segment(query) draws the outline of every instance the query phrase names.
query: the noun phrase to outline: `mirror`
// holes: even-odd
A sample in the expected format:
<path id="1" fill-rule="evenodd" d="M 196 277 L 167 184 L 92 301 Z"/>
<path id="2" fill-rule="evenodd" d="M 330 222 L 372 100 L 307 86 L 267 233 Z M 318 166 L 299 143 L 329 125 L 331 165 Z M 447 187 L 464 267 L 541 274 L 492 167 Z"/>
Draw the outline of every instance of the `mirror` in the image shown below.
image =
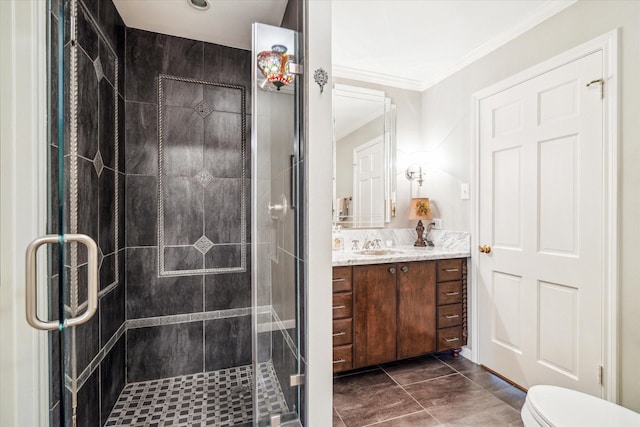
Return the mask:
<path id="1" fill-rule="evenodd" d="M 396 154 L 395 141 L 395 107 L 383 91 L 336 83 L 334 90 L 334 164 L 333 172 L 334 186 L 334 224 L 347 228 L 379 228 L 390 222 L 395 210 L 395 158 Z"/>

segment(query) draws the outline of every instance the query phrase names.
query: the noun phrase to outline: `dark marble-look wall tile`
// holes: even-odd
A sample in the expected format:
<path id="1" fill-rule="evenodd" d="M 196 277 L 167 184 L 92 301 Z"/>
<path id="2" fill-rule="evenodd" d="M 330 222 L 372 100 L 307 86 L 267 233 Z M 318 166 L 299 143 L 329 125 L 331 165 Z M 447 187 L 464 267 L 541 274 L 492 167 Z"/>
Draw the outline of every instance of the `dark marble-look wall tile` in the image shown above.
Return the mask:
<path id="1" fill-rule="evenodd" d="M 115 252 L 103 257 L 102 263 L 100 266 L 99 274 L 100 286 L 100 290 L 104 289 L 116 281 L 115 266 L 116 262 L 116 256 Z"/>
<path id="2" fill-rule="evenodd" d="M 295 404 L 296 391 L 297 387 L 290 386 L 289 377 L 297 372 L 297 360 L 296 356 L 291 350 L 284 338 L 283 333 L 292 333 L 288 330 L 284 331 L 274 330 L 272 334 L 273 349 L 272 358 L 274 369 L 287 403 L 290 408 Z"/>
<path id="3" fill-rule="evenodd" d="M 247 272 L 241 273 L 211 274 L 205 276 L 205 307 L 206 311 L 231 309 L 236 308 L 251 307 L 251 266 L 248 258 Z"/>
<path id="4" fill-rule="evenodd" d="M 242 226 L 241 221 L 242 206 L 241 199 L 242 179 L 238 178 L 215 178 L 209 183 L 205 189 L 205 234 L 213 243 L 240 243 Z M 248 196 L 245 195 L 245 202 Z"/>
<path id="5" fill-rule="evenodd" d="M 97 221 L 99 214 L 99 201 L 98 197 L 99 185 L 99 180 L 96 171 L 94 167 L 94 163 L 81 157 L 77 157 L 78 177 L 78 233 L 86 234 L 91 237 L 97 242 L 99 239 L 99 221 Z M 78 259 L 80 264 L 86 262 L 86 251 L 78 250 Z"/>
<path id="6" fill-rule="evenodd" d="M 121 392 L 125 385 L 125 337 L 122 336 L 102 361 L 100 366 L 101 392 L 101 420 L 100 425 L 104 425 Z"/>
<path id="7" fill-rule="evenodd" d="M 213 110 L 219 112 L 224 112 L 241 113 L 242 109 L 242 92 L 240 89 L 211 85 L 205 85 L 204 90 L 204 99 Z M 213 82 L 217 82 L 215 79 Z"/>
<path id="8" fill-rule="evenodd" d="M 215 82 L 236 84 L 244 86 L 247 92 L 246 103 L 246 111 L 249 115 L 251 111 L 251 52 L 246 50 L 231 48 L 215 44 L 207 43 L 204 46 L 204 76 L 205 80 Z"/>
<path id="9" fill-rule="evenodd" d="M 192 108 L 164 106 L 163 139 L 162 143 L 163 153 L 162 174 L 168 176 L 194 176 L 202 170 L 204 165 L 203 154 L 204 132 L 204 122 L 202 116 Z"/>
<path id="10" fill-rule="evenodd" d="M 98 145 L 98 117 L 99 83 L 95 72 L 93 62 L 81 51 L 78 55 L 78 90 L 77 123 L 78 154 L 89 159 L 93 159 L 96 153 Z"/>
<path id="11" fill-rule="evenodd" d="M 176 247 L 164 247 L 164 254 L 165 270 L 169 271 L 180 270 L 198 270 L 203 268 L 204 264 L 203 255 L 199 250 L 192 246 L 180 246 Z"/>
<path id="12" fill-rule="evenodd" d="M 76 24 L 77 37 L 77 41 L 80 46 L 89 56 L 93 60 L 97 58 L 99 54 L 99 39 L 98 34 L 92 23 L 89 20 L 82 8 L 78 8 Z"/>
<path id="13" fill-rule="evenodd" d="M 129 174 L 143 174 L 156 175 L 158 170 L 158 112 L 156 104 L 142 103 L 127 101 L 125 105 L 126 113 L 126 123 L 125 127 L 126 149 L 126 171 Z"/>
<path id="14" fill-rule="evenodd" d="M 128 28 L 126 38 L 126 55 L 128 63 L 126 69 L 126 100 L 134 100 L 144 102 L 157 102 L 157 94 L 158 74 L 163 73 L 183 77 L 202 79 L 203 75 L 203 43 L 196 41 Z"/>
<path id="15" fill-rule="evenodd" d="M 140 246 L 155 246 L 157 243 L 157 181 L 156 177 L 150 176 L 127 175 L 126 180 L 126 202 L 125 206 L 126 224 L 126 235 L 127 247 Z"/>
<path id="16" fill-rule="evenodd" d="M 115 49 L 118 47 L 124 51 L 124 34 L 125 26 L 121 18 L 118 13 L 112 0 L 100 0 L 99 22 L 112 47 Z M 125 58 L 123 54 L 121 58 Z"/>
<path id="17" fill-rule="evenodd" d="M 214 112 L 204 119 L 204 161 L 205 167 L 214 177 L 227 178 L 237 178 L 242 177 L 243 168 L 242 147 L 242 123 L 241 114 Z"/>
<path id="18" fill-rule="evenodd" d="M 192 177 L 163 177 L 164 245 L 190 245 L 195 243 L 203 234 L 204 204 L 204 191 L 197 179 Z"/>
<path id="19" fill-rule="evenodd" d="M 157 260 L 157 248 L 128 248 L 127 253 L 127 298 L 126 302 L 127 314 L 127 319 L 131 319 L 188 313 L 202 311 L 203 300 L 202 293 L 203 280 L 202 276 L 184 276 L 158 277 Z"/>
<path id="20" fill-rule="evenodd" d="M 100 22 L 100 3 L 109 0 L 81 0 L 81 2 L 86 8 L 96 21 L 96 22 Z M 62 1 L 60 0 L 55 0 L 58 1 Z"/>
<path id="21" fill-rule="evenodd" d="M 118 95 L 118 142 L 119 146 L 118 157 L 119 155 L 118 161 L 119 173 L 126 173 L 126 111 L 124 99 L 122 96 Z"/>
<path id="22" fill-rule="evenodd" d="M 116 81 L 115 77 L 118 70 L 116 67 L 116 57 L 109 48 L 107 44 L 104 39 L 100 38 L 100 49 L 99 56 L 103 70 L 104 76 L 108 81 L 111 85 L 111 86 L 115 88 Z"/>
<path id="23" fill-rule="evenodd" d="M 223 268 L 240 267 L 241 263 L 241 244 L 230 244 L 228 245 L 214 245 L 205 255 L 205 268 L 209 269 L 212 268 Z"/>
<path id="24" fill-rule="evenodd" d="M 79 389 L 77 399 L 77 427 L 101 427 L 100 406 L 100 391 L 99 378 L 100 370 L 96 369 L 89 377 L 82 387 Z M 71 395 L 67 390 L 67 397 L 66 402 L 67 410 L 66 414 L 71 414 Z"/>
<path id="25" fill-rule="evenodd" d="M 109 254 L 115 251 L 115 225 L 116 221 L 115 214 L 115 174 L 111 169 L 104 168 L 99 178 L 99 226 L 99 231 L 98 242 L 103 254 Z"/>
<path id="26" fill-rule="evenodd" d="M 203 368 L 203 322 L 184 323 L 127 330 L 127 383 L 136 382 L 201 372 Z"/>
<path id="27" fill-rule="evenodd" d="M 238 317 L 226 318 L 205 321 L 205 352 L 206 356 L 205 369 L 208 371 L 223 369 L 235 366 L 247 365 L 251 363 L 251 316 L 242 316 Z M 233 346 L 228 344 L 233 342 Z"/>
<path id="28" fill-rule="evenodd" d="M 76 351 L 78 372 L 82 372 L 89 364 L 92 359 L 96 356 L 99 350 L 99 346 L 100 342 L 99 337 L 100 333 L 99 316 L 95 315 L 85 323 L 75 328 L 76 338 Z M 68 335 L 65 339 L 67 350 L 65 351 L 70 351 L 70 338 Z"/>
<path id="29" fill-rule="evenodd" d="M 101 333 L 100 346 L 104 346 L 108 341 L 121 326 L 125 320 L 125 288 L 124 284 L 119 284 L 115 289 L 100 298 L 99 309 Z"/>
<path id="30" fill-rule="evenodd" d="M 169 79 L 163 79 L 163 104 L 167 106 L 184 107 L 194 109 L 203 99 L 203 86 L 202 84 Z M 212 108 L 212 104 L 208 105 Z"/>
<path id="31" fill-rule="evenodd" d="M 126 200 L 125 196 L 126 178 L 125 174 L 119 173 L 118 178 L 118 189 L 116 195 L 118 199 L 118 204 L 119 208 L 118 212 L 118 216 L 116 220 L 118 224 L 118 250 L 125 248 L 125 237 L 126 233 L 125 220 L 125 210 Z"/>
<path id="32" fill-rule="evenodd" d="M 115 90 L 108 80 L 101 78 L 99 85 L 100 95 L 99 108 L 99 149 L 104 165 L 115 170 L 115 129 L 115 98 L 116 94 Z"/>

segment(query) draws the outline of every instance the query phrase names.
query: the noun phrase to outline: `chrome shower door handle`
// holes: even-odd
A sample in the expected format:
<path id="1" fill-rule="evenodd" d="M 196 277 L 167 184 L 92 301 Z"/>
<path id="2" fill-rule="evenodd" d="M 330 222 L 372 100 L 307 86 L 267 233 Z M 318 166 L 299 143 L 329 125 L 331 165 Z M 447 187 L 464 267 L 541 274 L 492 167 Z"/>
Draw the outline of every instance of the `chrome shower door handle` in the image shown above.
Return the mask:
<path id="1" fill-rule="evenodd" d="M 55 330 L 60 328 L 60 322 L 57 320 L 45 321 L 38 318 L 37 309 L 36 291 L 37 287 L 36 279 L 37 275 L 36 270 L 36 254 L 39 247 L 46 244 L 54 244 L 59 242 L 59 235 L 47 235 L 35 239 L 28 246 L 26 250 L 26 287 L 25 291 L 26 307 L 26 318 L 28 323 L 36 329 L 43 330 Z M 82 234 L 66 234 L 62 237 L 64 242 L 76 242 L 84 244 L 87 248 L 88 264 L 88 303 L 87 308 L 83 314 L 72 318 L 64 319 L 63 327 L 76 326 L 85 323 L 94 315 L 97 310 L 98 304 L 98 249 L 94 240 L 89 236 Z"/>

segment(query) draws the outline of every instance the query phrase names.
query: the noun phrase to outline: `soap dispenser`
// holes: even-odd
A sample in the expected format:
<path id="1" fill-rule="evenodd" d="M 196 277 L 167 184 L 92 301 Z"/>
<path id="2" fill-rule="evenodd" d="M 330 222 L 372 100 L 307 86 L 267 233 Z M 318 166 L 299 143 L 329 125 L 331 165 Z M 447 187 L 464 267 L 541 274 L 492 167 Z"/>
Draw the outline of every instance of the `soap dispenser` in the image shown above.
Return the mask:
<path id="1" fill-rule="evenodd" d="M 332 249 L 335 251 L 344 249 L 344 239 L 341 233 L 341 226 L 337 225 L 338 226 L 334 226 L 332 236 Z"/>

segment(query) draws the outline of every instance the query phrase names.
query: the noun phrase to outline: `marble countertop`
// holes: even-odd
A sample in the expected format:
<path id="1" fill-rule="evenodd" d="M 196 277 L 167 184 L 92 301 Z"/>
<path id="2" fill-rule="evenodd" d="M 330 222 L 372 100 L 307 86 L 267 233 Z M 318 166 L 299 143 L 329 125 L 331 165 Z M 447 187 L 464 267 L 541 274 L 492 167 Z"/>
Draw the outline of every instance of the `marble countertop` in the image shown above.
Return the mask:
<path id="1" fill-rule="evenodd" d="M 469 250 L 458 248 L 454 249 L 434 247 L 429 247 L 399 246 L 391 248 L 379 250 L 379 254 L 368 254 L 367 251 L 334 251 L 332 255 L 332 266 L 339 266 L 378 264 L 389 263 L 418 261 L 455 258 L 465 258 L 470 256 Z"/>

